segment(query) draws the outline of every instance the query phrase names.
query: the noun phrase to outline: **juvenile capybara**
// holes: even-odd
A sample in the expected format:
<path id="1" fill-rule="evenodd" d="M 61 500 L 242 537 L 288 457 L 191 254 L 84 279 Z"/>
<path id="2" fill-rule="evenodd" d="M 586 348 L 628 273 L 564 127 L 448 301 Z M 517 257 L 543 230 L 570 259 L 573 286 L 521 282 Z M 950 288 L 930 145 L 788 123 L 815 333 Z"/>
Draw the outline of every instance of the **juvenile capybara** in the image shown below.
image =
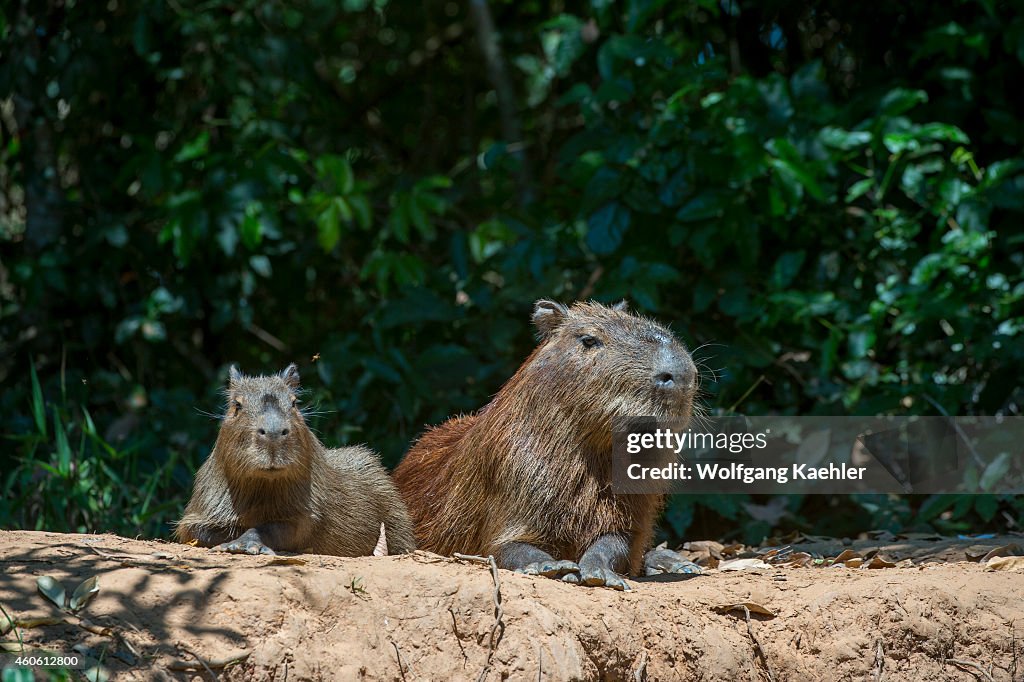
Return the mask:
<path id="1" fill-rule="evenodd" d="M 273 554 L 277 551 L 307 552 L 344 556 L 371 555 L 380 537 L 382 524 L 389 554 L 407 553 L 416 548 L 407 509 L 375 454 L 363 447 L 325 448 L 308 427 L 298 405 L 299 373 L 294 363 L 278 375 L 245 376 L 232 366 L 227 391 L 227 407 L 213 451 L 197 473 L 193 494 L 175 531 L 179 541 L 236 553 Z"/>
<path id="2" fill-rule="evenodd" d="M 624 302 L 612 307 L 581 301 L 569 307 L 543 299 L 535 304 L 533 319 L 540 343 L 489 404 L 475 414 L 454 418 L 426 432 L 407 454 L 393 475 L 412 516 L 419 548 L 446 555 L 456 552 L 495 556 L 500 567 L 587 584 L 629 589 L 620 573 L 696 573 L 700 570 L 675 552 L 662 549 L 649 550 L 656 520 L 663 503 L 663 495 L 615 495 L 611 488 L 612 418 L 618 416 L 690 417 L 697 383 L 696 367 L 685 347 L 662 325 L 627 312 Z"/>

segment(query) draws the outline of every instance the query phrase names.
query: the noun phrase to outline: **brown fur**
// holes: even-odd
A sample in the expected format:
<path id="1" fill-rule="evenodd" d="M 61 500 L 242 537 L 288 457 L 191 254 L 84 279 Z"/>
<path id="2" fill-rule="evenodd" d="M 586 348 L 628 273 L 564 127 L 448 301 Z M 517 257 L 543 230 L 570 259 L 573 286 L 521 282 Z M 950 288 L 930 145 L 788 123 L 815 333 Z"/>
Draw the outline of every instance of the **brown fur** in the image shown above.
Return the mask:
<path id="1" fill-rule="evenodd" d="M 299 376 L 293 365 L 278 376 L 244 377 L 232 368 L 228 405 L 213 451 L 197 473 L 193 494 L 175 531 L 178 541 L 212 547 L 233 540 L 249 529 L 273 525 L 279 532 L 263 534 L 276 540 L 265 544 L 274 550 L 300 551 L 343 556 L 371 555 L 384 524 L 389 554 L 405 553 L 415 549 L 411 523 L 399 494 L 375 454 L 362 446 L 326 449 L 308 427 L 295 399 Z M 256 434 L 271 421 L 289 433 L 272 447 L 264 446 Z"/>
<path id="2" fill-rule="evenodd" d="M 669 401 L 652 389 L 651 374 L 657 352 L 671 352 L 694 368 L 685 349 L 666 329 L 649 320 L 595 303 L 577 303 L 568 310 L 548 302 L 540 302 L 533 317 L 542 337 L 539 345 L 488 405 L 474 415 L 458 417 L 427 431 L 408 453 L 393 476 L 409 508 L 420 548 L 446 555 L 455 552 L 497 556 L 500 548 L 510 542 L 528 542 L 558 559 L 577 560 L 602 534 L 623 533 L 629 536 L 629 570 L 638 574 L 663 502 L 661 495 L 614 495 L 611 490 L 611 423 L 613 416 L 689 417 L 696 385 L 691 384 Z M 584 335 L 599 339 L 601 347 L 588 349 L 580 344 Z"/>

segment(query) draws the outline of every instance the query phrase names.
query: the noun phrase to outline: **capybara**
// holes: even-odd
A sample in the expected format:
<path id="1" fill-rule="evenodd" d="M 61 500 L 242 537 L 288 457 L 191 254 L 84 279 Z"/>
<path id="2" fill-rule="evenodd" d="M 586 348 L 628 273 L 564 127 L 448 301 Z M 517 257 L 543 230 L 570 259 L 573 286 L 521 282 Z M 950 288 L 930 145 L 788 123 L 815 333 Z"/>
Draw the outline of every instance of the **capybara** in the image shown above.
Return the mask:
<path id="1" fill-rule="evenodd" d="M 540 344 L 490 402 L 476 414 L 455 418 L 427 431 L 409 451 L 393 475 L 412 516 L 419 548 L 446 555 L 456 552 L 494 556 L 500 567 L 587 584 L 629 589 L 620 573 L 699 573 L 697 566 L 668 549 L 649 550 L 656 519 L 663 504 L 663 495 L 615 495 L 611 488 L 612 420 L 615 416 L 647 416 L 689 419 L 697 386 L 696 368 L 687 350 L 666 327 L 628 312 L 624 302 L 611 307 L 592 302 L 576 302 L 571 307 L 543 299 L 535 304 L 533 318 Z"/>
<path id="2" fill-rule="evenodd" d="M 232 366 L 227 391 L 227 407 L 213 451 L 197 473 L 193 494 L 175 531 L 179 541 L 236 553 L 273 554 L 277 551 L 306 552 L 344 556 L 370 555 L 379 541 L 382 523 L 389 554 L 407 553 L 416 548 L 408 513 L 396 489 L 375 454 L 362 446 L 327 449 L 309 429 L 298 405 L 299 373 L 294 363 L 277 375 L 245 376 Z"/>

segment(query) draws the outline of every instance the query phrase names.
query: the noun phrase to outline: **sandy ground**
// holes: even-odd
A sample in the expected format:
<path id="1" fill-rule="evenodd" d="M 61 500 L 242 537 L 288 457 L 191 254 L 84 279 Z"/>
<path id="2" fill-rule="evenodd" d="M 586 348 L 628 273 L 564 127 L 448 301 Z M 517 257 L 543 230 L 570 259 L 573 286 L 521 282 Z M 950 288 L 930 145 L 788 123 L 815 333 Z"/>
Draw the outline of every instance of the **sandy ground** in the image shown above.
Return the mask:
<path id="1" fill-rule="evenodd" d="M 64 653 L 76 649 L 101 659 L 111 679 L 346 680 L 770 680 L 1024 680 L 1024 570 L 998 570 L 978 562 L 989 549 L 1024 544 L 1021 536 L 962 541 L 886 538 L 849 543 L 803 538 L 792 549 L 815 556 L 859 555 L 844 566 L 805 558 L 763 568 L 723 570 L 729 563 L 690 580 L 663 577 L 631 581 L 631 592 L 582 587 L 498 570 L 498 590 L 488 565 L 418 553 L 409 556 L 348 559 L 307 555 L 286 558 L 233 556 L 165 542 L 137 541 L 114 536 L 0 531 L 0 603 L 18 628 L 0 613 L 1 638 Z M 70 594 L 83 581 L 97 576 L 99 590 L 77 615 L 63 614 L 36 589 L 39 576 L 53 576 Z M 866 568 L 874 550 L 896 566 Z"/>

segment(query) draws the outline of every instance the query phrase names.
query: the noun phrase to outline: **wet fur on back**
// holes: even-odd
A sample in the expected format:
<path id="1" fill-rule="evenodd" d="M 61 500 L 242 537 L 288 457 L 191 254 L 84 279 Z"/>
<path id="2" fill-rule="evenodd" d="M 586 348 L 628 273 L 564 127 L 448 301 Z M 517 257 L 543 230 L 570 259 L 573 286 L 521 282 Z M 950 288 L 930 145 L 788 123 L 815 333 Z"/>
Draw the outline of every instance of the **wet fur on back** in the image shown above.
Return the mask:
<path id="1" fill-rule="evenodd" d="M 626 533 L 630 536 L 629 572 L 638 573 L 664 499 L 661 495 L 613 495 L 611 488 L 611 421 L 616 415 L 689 417 L 695 388 L 671 405 L 651 391 L 649 378 L 656 346 L 671 344 L 683 348 L 664 327 L 619 308 L 584 302 L 546 314 L 540 302 L 533 318 L 542 339 L 538 346 L 488 405 L 474 415 L 455 418 L 427 431 L 412 448 L 395 471 L 395 480 L 410 510 L 420 548 L 446 555 L 455 552 L 497 555 L 502 544 L 526 541 L 558 559 L 577 560 L 602 534 Z M 580 348 L 580 341 L 586 337 L 596 337 L 601 347 Z"/>
<path id="2" fill-rule="evenodd" d="M 326 449 L 309 429 L 295 401 L 282 408 L 283 420 L 274 423 L 289 432 L 278 449 L 269 456 L 253 443 L 260 409 L 267 410 L 265 395 L 293 396 L 298 387 L 297 369 L 292 376 L 286 372 L 268 377 L 244 377 L 234 373 L 229 390 L 229 404 L 212 453 L 197 473 L 193 493 L 175 533 L 178 540 L 210 547 L 235 538 L 251 528 L 274 522 L 288 522 L 294 530 L 272 549 L 344 556 L 372 555 L 383 522 L 390 554 L 406 553 L 415 549 L 411 523 L 397 490 L 374 453 L 362 446 Z"/>

